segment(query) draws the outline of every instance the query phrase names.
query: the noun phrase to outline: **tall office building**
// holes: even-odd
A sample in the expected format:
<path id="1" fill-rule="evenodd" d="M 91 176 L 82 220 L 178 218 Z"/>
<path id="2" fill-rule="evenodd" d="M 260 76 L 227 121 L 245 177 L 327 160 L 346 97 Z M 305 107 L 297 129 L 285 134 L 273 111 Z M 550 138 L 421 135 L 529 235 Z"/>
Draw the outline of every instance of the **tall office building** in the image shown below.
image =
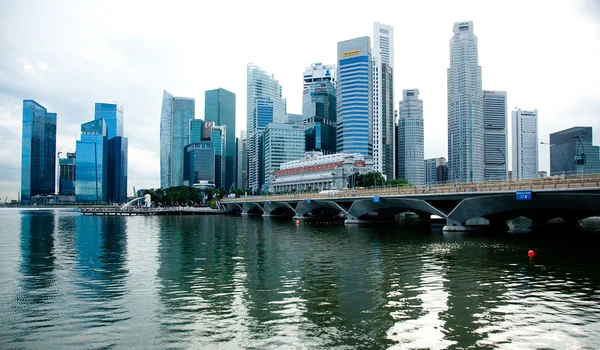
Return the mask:
<path id="1" fill-rule="evenodd" d="M 337 113 L 336 120 L 337 124 L 336 149 L 337 153 L 359 153 L 368 157 L 372 156 L 373 129 L 372 116 L 373 110 L 372 91 L 372 65 L 370 37 L 362 37 L 337 43 Z"/>
<path id="2" fill-rule="evenodd" d="M 160 184 L 163 189 L 171 187 L 183 185 L 184 169 L 184 147 L 189 144 L 189 139 L 190 121 L 194 119 L 195 113 L 195 100 L 191 98 L 179 97 L 175 97 L 164 90 L 161 114 L 160 133 L 160 175 L 161 179 Z"/>
<path id="3" fill-rule="evenodd" d="M 428 159 L 424 159 L 424 183 L 427 185 L 437 184 L 437 168 L 436 161 L 437 163 L 437 158 L 430 158 Z"/>
<path id="4" fill-rule="evenodd" d="M 242 189 L 246 189 L 248 180 L 247 173 L 247 143 L 246 134 L 245 130 L 242 130 L 238 139 L 237 156 L 237 188 Z"/>
<path id="5" fill-rule="evenodd" d="M 215 153 L 212 140 L 202 141 L 189 144 L 184 149 L 185 153 L 184 170 L 184 184 L 188 186 L 205 181 L 211 184 L 215 184 L 215 164 Z"/>
<path id="6" fill-rule="evenodd" d="M 108 154 L 107 201 L 111 203 L 121 203 L 126 202 L 127 198 L 128 158 L 128 140 L 124 135 L 124 118 L 123 107 L 116 104 L 102 103 L 95 103 L 95 120 L 104 119 L 107 127 L 107 137 L 108 143 L 107 148 Z"/>
<path id="7" fill-rule="evenodd" d="M 286 118 L 286 101 L 282 96 L 282 88 L 278 81 L 275 77 L 254 64 L 249 63 L 247 67 L 247 134 L 248 140 L 247 155 L 248 165 L 247 165 L 250 188 L 253 191 L 258 191 L 260 185 L 259 176 L 259 139 L 260 135 L 268 123 L 272 122 L 279 123 L 283 123 Z M 270 112 L 265 111 L 270 108 Z"/>
<path id="8" fill-rule="evenodd" d="M 571 175 L 584 173 L 587 174 L 596 174 L 600 173 L 600 148 L 593 145 L 593 132 L 592 127 L 574 127 L 560 131 L 550 134 L 550 176 L 563 175 Z"/>
<path id="9" fill-rule="evenodd" d="M 538 115 L 537 110 L 529 111 L 519 109 L 512 112 L 512 180 L 518 180 L 538 177 L 539 164 L 538 159 Z"/>
<path id="10" fill-rule="evenodd" d="M 374 27 L 373 70 L 373 153 L 373 158 L 375 171 L 382 173 L 386 178 L 391 180 L 394 176 L 395 169 L 394 150 L 394 131 L 395 127 L 394 110 L 393 78 L 394 56 L 394 42 L 393 27 L 375 22 Z"/>
<path id="11" fill-rule="evenodd" d="M 399 103 L 398 140 L 398 156 L 397 163 L 398 169 L 397 174 L 398 178 L 404 179 L 413 185 L 422 185 L 425 180 L 424 157 L 424 131 L 423 108 L 423 101 L 418 98 L 419 94 L 419 89 L 411 89 L 409 90 L 403 90 L 403 100 Z"/>
<path id="12" fill-rule="evenodd" d="M 95 119 L 95 120 L 82 124 L 80 140 L 76 141 L 76 152 L 77 158 L 75 190 L 77 202 L 99 203 L 107 201 L 108 187 L 108 154 L 107 125 L 104 119 Z"/>
<path id="13" fill-rule="evenodd" d="M 485 180 L 505 180 L 507 177 L 507 150 L 507 105 L 506 92 L 502 91 L 493 91 L 487 90 L 483 92 L 484 142 Z"/>
<path id="14" fill-rule="evenodd" d="M 324 66 L 319 63 L 307 68 L 304 73 L 303 104 L 302 122 L 306 127 L 306 151 L 320 151 L 324 154 L 331 154 L 336 153 L 336 128 L 337 102 L 335 82 L 333 75 L 334 66 Z"/>
<path id="15" fill-rule="evenodd" d="M 31 197 L 41 194 L 55 194 L 56 164 L 56 137 L 57 113 L 48 113 L 45 107 L 32 100 L 24 100 L 23 105 L 21 171 L 21 201 L 27 203 L 31 202 Z"/>
<path id="16" fill-rule="evenodd" d="M 65 158 L 59 158 L 59 195 L 67 196 L 71 196 L 75 195 L 76 166 L 76 153 L 67 153 Z"/>
<path id="17" fill-rule="evenodd" d="M 298 114 L 286 113 L 286 115 L 284 121 L 285 124 L 302 124 L 302 120 L 303 120 L 302 114 Z"/>
<path id="18" fill-rule="evenodd" d="M 224 126 L 213 126 L 211 133 L 211 139 L 213 146 L 215 157 L 215 187 L 219 188 L 230 189 L 225 187 L 226 181 L 226 157 L 227 147 L 226 140 L 227 130 L 226 132 L 227 127 L 223 125 Z"/>
<path id="19" fill-rule="evenodd" d="M 226 150 L 224 171 L 225 177 L 224 187 L 228 189 L 236 182 L 236 167 L 237 165 L 235 161 L 236 157 L 235 143 L 236 117 L 236 95 L 230 91 L 220 88 L 219 89 L 209 90 L 205 92 L 205 120 L 215 121 L 215 125 L 226 126 L 226 141 L 225 146 Z"/>
<path id="20" fill-rule="evenodd" d="M 450 176 L 453 181 L 466 182 L 476 182 L 484 180 L 484 136 L 482 79 L 481 68 L 478 63 L 478 47 L 477 38 L 473 31 L 473 21 L 459 22 L 454 24 L 454 34 L 450 41 L 450 67 L 447 72 L 448 76 L 448 161 Z"/>
<path id="21" fill-rule="evenodd" d="M 253 110 L 253 123 L 254 128 L 249 136 L 248 155 L 248 170 L 249 186 L 251 191 L 255 192 L 259 191 L 262 183 L 261 178 L 264 178 L 264 164 L 261 160 L 261 155 L 263 151 L 261 145 L 261 137 L 267 125 L 273 122 L 274 108 L 274 102 L 267 98 L 257 98 L 255 101 L 255 106 Z"/>
<path id="22" fill-rule="evenodd" d="M 269 190 L 274 176 L 275 171 L 279 169 L 280 164 L 291 161 L 303 158 L 305 151 L 305 125 L 269 123 L 264 132 L 264 183 L 261 187 L 265 190 Z"/>

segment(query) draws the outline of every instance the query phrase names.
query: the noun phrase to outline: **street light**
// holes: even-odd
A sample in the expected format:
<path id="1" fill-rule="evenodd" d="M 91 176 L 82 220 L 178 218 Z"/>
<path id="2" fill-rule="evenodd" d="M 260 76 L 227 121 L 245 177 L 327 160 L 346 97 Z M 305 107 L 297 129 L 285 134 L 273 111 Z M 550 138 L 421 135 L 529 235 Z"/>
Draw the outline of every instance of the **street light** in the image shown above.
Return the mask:
<path id="1" fill-rule="evenodd" d="M 567 168 L 568 164 L 568 159 L 566 155 L 562 149 L 555 144 L 546 143 L 542 141 L 540 144 L 547 145 L 551 147 L 552 150 L 552 146 L 556 146 L 560 151 L 563 155 L 565 160 L 565 163 L 563 167 L 563 180 L 565 176 L 565 169 Z"/>
<path id="2" fill-rule="evenodd" d="M 581 139 L 584 137 L 577 136 L 573 137 L 578 140 L 579 144 L 578 142 L 576 153 L 576 164 L 580 164 L 583 165 L 583 173 L 585 173 L 585 151 L 583 143 Z M 580 158 L 579 155 L 579 146 L 580 144 L 582 148 L 582 152 Z"/>

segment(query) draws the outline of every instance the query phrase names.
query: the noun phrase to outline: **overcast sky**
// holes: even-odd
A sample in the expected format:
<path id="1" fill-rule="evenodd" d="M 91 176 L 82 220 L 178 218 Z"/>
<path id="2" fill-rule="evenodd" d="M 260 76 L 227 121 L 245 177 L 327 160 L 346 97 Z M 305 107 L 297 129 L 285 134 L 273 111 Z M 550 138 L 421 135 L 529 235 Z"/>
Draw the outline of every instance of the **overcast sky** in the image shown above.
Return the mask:
<path id="1" fill-rule="evenodd" d="M 94 103 L 117 101 L 124 104 L 125 136 L 129 137 L 129 190 L 159 186 L 159 132 L 162 91 L 196 99 L 196 118 L 203 118 L 205 90 L 221 87 L 237 94 L 236 135 L 246 126 L 246 64 L 251 61 L 276 76 L 282 86 L 289 113 L 301 113 L 302 72 L 311 62 L 336 63 L 336 42 L 362 36 L 372 36 L 374 21 L 394 26 L 395 35 L 395 110 L 404 88 L 419 88 L 424 104 L 425 132 L 425 158 L 447 156 L 447 90 L 446 71 L 449 65 L 449 42 L 454 22 L 472 20 L 479 40 L 479 54 L 484 90 L 507 90 L 509 114 L 515 108 L 539 110 L 539 140 L 547 142 L 549 133 L 573 126 L 593 126 L 595 143 L 600 144 L 600 0 L 552 1 L 374 1 L 353 3 L 349 1 L 233 1 L 220 2 L 80 1 L 0 1 L 0 197 L 16 198 L 20 189 L 22 100 L 33 99 L 58 115 L 57 150 L 74 151 L 81 124 L 93 119 Z M 540 171 L 549 169 L 548 148 L 540 145 Z"/>

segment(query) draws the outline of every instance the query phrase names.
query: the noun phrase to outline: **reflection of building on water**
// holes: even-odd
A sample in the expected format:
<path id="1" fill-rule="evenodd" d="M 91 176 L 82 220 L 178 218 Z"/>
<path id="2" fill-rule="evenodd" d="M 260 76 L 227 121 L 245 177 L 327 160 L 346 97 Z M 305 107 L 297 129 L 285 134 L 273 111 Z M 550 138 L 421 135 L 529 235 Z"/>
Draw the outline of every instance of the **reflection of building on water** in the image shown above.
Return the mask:
<path id="1" fill-rule="evenodd" d="M 26 277 L 23 281 L 24 286 L 24 290 L 32 290 L 48 288 L 54 283 L 55 278 L 54 274 L 56 257 L 54 254 L 55 249 L 54 230 L 54 215 L 50 212 L 27 212 L 21 214 L 21 254 L 22 258 L 21 271 L 22 275 Z"/>
<path id="2" fill-rule="evenodd" d="M 76 260 L 78 265 L 77 270 L 82 279 L 82 285 L 86 292 L 80 294 L 93 298 L 98 298 L 102 300 L 113 300 L 122 297 L 126 290 L 125 285 L 125 279 L 128 273 L 126 266 L 127 243 L 125 218 L 120 216 L 108 217 L 95 217 L 81 216 L 76 218 L 75 245 L 77 252 Z"/>

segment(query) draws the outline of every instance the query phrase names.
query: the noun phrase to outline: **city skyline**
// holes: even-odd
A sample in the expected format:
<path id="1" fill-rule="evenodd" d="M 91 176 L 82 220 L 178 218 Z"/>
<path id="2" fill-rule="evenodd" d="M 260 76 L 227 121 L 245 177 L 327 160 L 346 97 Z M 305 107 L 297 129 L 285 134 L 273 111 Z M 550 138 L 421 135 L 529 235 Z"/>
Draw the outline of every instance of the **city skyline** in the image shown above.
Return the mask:
<path id="1" fill-rule="evenodd" d="M 247 62 L 254 62 L 277 78 L 281 83 L 288 113 L 301 113 L 302 89 L 299 82 L 304 68 L 312 62 L 335 62 L 336 42 L 372 34 L 373 21 L 394 26 L 397 48 L 400 36 L 413 53 L 396 57 L 394 74 L 395 106 L 399 100 L 398 92 L 417 85 L 427 105 L 425 124 L 425 158 L 447 156 L 446 128 L 438 126 L 447 124 L 445 71 L 448 67 L 448 41 L 454 21 L 474 21 L 479 42 L 479 63 L 483 70 L 483 88 L 507 91 L 507 111 L 532 106 L 540 110 L 539 139 L 547 142 L 550 133 L 576 126 L 591 126 L 597 134 L 600 129 L 597 113 L 600 91 L 592 82 L 600 79 L 600 73 L 594 62 L 600 59 L 598 8 L 591 2 L 574 4 L 533 2 L 526 4 L 509 3 L 492 11 L 476 3 L 459 2 L 460 6 L 439 3 L 437 7 L 442 14 L 426 18 L 427 5 L 403 4 L 395 6 L 412 15 L 387 15 L 371 9 L 346 13 L 348 21 L 334 21 L 319 30 L 301 27 L 298 20 L 281 15 L 268 24 L 253 24 L 246 32 L 225 30 L 209 43 L 219 50 L 234 41 L 236 47 L 224 50 L 225 56 L 243 52 L 222 62 L 229 71 L 225 74 L 193 68 L 208 61 L 197 60 L 201 52 L 191 50 L 187 58 L 176 54 L 190 44 L 183 40 L 169 43 L 175 33 L 187 30 L 196 37 L 206 30 L 181 24 L 163 34 L 143 22 L 121 27 L 118 32 L 100 25 L 94 18 L 77 18 L 76 13 L 83 13 L 83 6 L 75 3 L 65 7 L 41 4 L 30 6 L 25 3 L 2 2 L 2 33 L 20 33 L 2 36 L 1 43 L 6 48 L 7 58 L 0 66 L 0 122 L 2 150 L 0 156 L 7 170 L 0 184 L 0 195 L 16 199 L 20 181 L 21 104 L 24 99 L 33 99 L 59 115 L 56 148 L 74 152 L 81 121 L 93 119 L 93 101 L 123 101 L 128 113 L 130 160 L 129 187 L 159 187 L 159 138 L 160 96 L 164 89 L 196 99 L 197 118 L 203 119 L 203 91 L 221 87 L 235 93 L 240 102 L 245 98 L 245 70 Z M 44 33 L 23 26 L 25 15 L 43 21 L 69 16 L 69 26 L 48 26 Z M 279 26 L 278 46 L 245 39 L 261 33 L 272 33 L 270 28 Z M 135 7 L 128 3 L 110 21 L 119 21 L 131 15 Z M 540 170 L 549 170 L 549 149 L 540 147 Z M 513 28 L 505 23 L 515 11 L 528 20 Z M 236 136 L 246 123 L 244 110 L 238 107 L 236 115 Z M 148 6 L 144 13 L 151 19 L 163 14 L 165 10 Z M 93 12 L 101 14 L 110 10 L 111 6 L 91 4 Z M 569 65 L 572 52 L 577 52 L 578 65 Z M 561 42 L 562 52 L 555 53 L 554 42 Z M 545 16 L 536 16 L 541 3 Z M 413 30 L 419 32 L 418 38 L 406 34 Z M 248 12 L 254 11 L 252 5 L 242 4 Z M 78 48 L 55 51 L 51 49 L 72 47 Z M 294 49 L 293 58 L 284 52 Z M 554 26 L 559 17 L 563 26 Z M 514 51 L 524 53 L 513 58 Z M 68 28 L 78 26 L 76 33 Z M 158 51 L 171 52 L 162 56 Z"/>

